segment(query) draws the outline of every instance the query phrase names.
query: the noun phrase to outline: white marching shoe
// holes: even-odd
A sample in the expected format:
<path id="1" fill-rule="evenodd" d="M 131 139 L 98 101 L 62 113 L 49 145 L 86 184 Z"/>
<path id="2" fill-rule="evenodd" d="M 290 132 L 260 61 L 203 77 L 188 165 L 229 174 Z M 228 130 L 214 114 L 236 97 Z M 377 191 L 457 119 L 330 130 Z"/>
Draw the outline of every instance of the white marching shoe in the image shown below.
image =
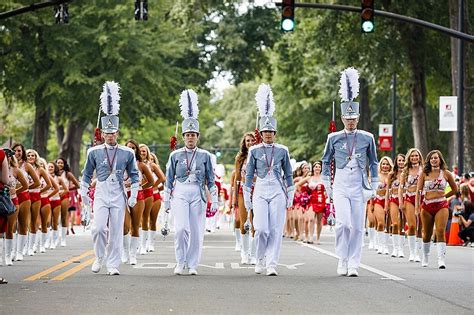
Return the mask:
<path id="1" fill-rule="evenodd" d="M 65 247 L 66 245 L 66 241 L 67 229 L 66 227 L 62 227 L 61 230 L 61 240 L 60 245 L 61 247 Z"/>
<path id="2" fill-rule="evenodd" d="M 414 235 L 412 236 L 409 235 L 407 238 L 408 239 L 409 255 L 409 261 L 415 261 L 416 251 L 416 238 Z"/>
<path id="3" fill-rule="evenodd" d="M 136 265 L 137 263 L 137 259 L 136 257 L 139 245 L 139 237 L 133 237 L 132 235 L 130 243 L 130 253 L 129 255 L 130 265 Z"/>
<path id="4" fill-rule="evenodd" d="M 93 273 L 97 273 L 101 270 L 103 262 L 103 257 L 96 257 L 96 258 L 93 264 L 92 265 L 91 270 Z"/>
<path id="5" fill-rule="evenodd" d="M 421 263 L 422 267 L 428 267 L 428 257 L 430 252 L 430 248 L 431 242 L 427 242 L 429 243 L 423 243 L 422 251 L 423 249 L 422 257 L 422 261 Z"/>
<path id="6" fill-rule="evenodd" d="M 348 264 L 347 260 L 339 259 L 338 265 L 337 268 L 337 274 L 343 276 L 347 275 L 348 271 Z"/>
<path id="7" fill-rule="evenodd" d="M 174 270 L 174 274 L 177 275 L 182 275 L 184 270 L 185 265 L 184 267 L 184 265 L 177 264 Z"/>
<path id="8" fill-rule="evenodd" d="M 421 259 L 420 254 L 422 251 L 422 245 L 423 243 L 421 238 L 417 238 L 416 240 L 415 257 L 415 262 L 421 262 Z"/>
<path id="9" fill-rule="evenodd" d="M 262 274 L 265 269 L 265 260 L 263 259 L 259 259 L 255 267 L 255 273 L 258 274 Z"/>
<path id="10" fill-rule="evenodd" d="M 266 275 L 269 276 L 278 276 L 278 274 L 275 268 L 273 267 L 268 267 L 267 270 Z"/>
<path id="11" fill-rule="evenodd" d="M 130 259 L 129 253 L 130 251 L 130 234 L 128 234 L 123 236 L 123 248 L 121 258 L 122 263 L 126 264 L 129 263 Z"/>
<path id="12" fill-rule="evenodd" d="M 11 239 L 5 239 L 4 247 L 5 257 L 5 265 L 7 266 L 11 266 L 13 265 L 12 260 L 12 252 L 13 240 Z"/>
<path id="13" fill-rule="evenodd" d="M 50 247 L 50 249 L 55 249 L 59 244 L 59 234 L 58 230 L 53 230 L 52 233 L 52 237 Z"/>
<path id="14" fill-rule="evenodd" d="M 34 248 L 36 236 L 36 232 L 35 234 L 31 233 L 29 233 L 28 237 L 27 252 L 28 256 L 34 256 L 35 252 Z"/>
<path id="15" fill-rule="evenodd" d="M 156 232 L 157 231 L 149 230 L 148 233 L 148 237 L 147 241 L 146 250 L 148 252 L 153 252 L 155 251 L 154 244 L 154 240 Z"/>
<path id="16" fill-rule="evenodd" d="M 120 273 L 118 269 L 113 267 L 109 267 L 108 269 L 107 267 L 107 275 L 120 275 Z"/>
<path id="17" fill-rule="evenodd" d="M 198 275 L 198 273 L 196 269 L 194 268 L 190 268 L 189 271 L 189 275 Z"/>
<path id="18" fill-rule="evenodd" d="M 148 230 L 141 230 L 140 236 L 140 240 L 139 253 L 141 255 L 145 255 L 147 252 L 146 247 L 148 234 Z"/>
<path id="19" fill-rule="evenodd" d="M 446 269 L 445 257 L 446 255 L 446 243 L 437 243 L 437 247 L 438 259 L 438 268 L 441 269 Z"/>
<path id="20" fill-rule="evenodd" d="M 349 268 L 347 274 L 348 277 L 358 277 L 358 270 L 355 268 Z"/>

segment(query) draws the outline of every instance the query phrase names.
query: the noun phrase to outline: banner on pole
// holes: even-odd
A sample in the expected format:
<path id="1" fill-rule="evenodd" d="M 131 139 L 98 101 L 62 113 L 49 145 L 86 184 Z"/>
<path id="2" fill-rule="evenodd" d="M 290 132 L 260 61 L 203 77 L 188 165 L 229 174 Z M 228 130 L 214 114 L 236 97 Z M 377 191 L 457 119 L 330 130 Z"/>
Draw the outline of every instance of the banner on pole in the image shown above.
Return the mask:
<path id="1" fill-rule="evenodd" d="M 379 124 L 379 136 L 378 140 L 379 148 L 380 151 L 391 151 L 392 149 L 393 137 L 393 128 L 392 124 Z"/>
<path id="2" fill-rule="evenodd" d="M 457 96 L 440 96 L 439 101 L 439 131 L 457 131 Z"/>

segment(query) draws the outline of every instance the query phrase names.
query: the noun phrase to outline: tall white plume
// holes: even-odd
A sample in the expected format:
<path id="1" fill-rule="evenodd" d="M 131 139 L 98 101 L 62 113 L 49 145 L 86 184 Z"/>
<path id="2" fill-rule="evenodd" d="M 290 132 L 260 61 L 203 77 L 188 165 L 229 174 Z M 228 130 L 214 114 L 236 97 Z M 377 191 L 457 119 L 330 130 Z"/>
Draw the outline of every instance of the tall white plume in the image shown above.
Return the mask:
<path id="1" fill-rule="evenodd" d="M 120 88 L 119 84 L 113 81 L 106 81 L 103 86 L 103 90 L 100 96 L 101 110 L 107 115 L 118 115 L 120 108 Z"/>
<path id="2" fill-rule="evenodd" d="M 339 94 L 343 102 L 347 102 L 352 101 L 358 96 L 359 92 L 359 74 L 357 70 L 353 67 L 349 67 L 342 71 L 341 73 Z"/>
<path id="3" fill-rule="evenodd" d="M 181 112 L 181 117 L 182 115 L 183 119 L 192 118 L 197 119 L 198 117 L 199 112 L 198 103 L 198 97 L 196 93 L 191 89 L 187 89 L 182 92 L 179 100 L 179 104 Z"/>
<path id="4" fill-rule="evenodd" d="M 268 84 L 264 84 L 262 83 L 259 87 L 255 97 L 259 114 L 260 117 L 265 116 L 273 116 L 273 114 L 275 110 L 275 105 L 271 88 Z"/>

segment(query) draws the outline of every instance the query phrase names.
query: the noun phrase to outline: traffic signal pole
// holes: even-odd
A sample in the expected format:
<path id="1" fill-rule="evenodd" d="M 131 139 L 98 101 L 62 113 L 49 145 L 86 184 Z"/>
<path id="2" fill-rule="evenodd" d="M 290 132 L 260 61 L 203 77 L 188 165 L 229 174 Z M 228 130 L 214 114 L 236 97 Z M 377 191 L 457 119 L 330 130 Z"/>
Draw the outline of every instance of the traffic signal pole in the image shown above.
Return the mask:
<path id="1" fill-rule="evenodd" d="M 4 19 L 21 14 L 28 12 L 34 11 L 40 9 L 51 6 L 54 6 L 66 3 L 70 3 L 74 0 L 56 0 L 54 1 L 48 1 L 40 3 L 34 3 L 28 6 L 23 7 L 9 11 L 3 12 L 0 13 L 0 20 Z"/>
<path id="2" fill-rule="evenodd" d="M 458 30 L 456 30 L 418 19 L 389 12 L 378 10 L 374 10 L 375 15 L 389 18 L 416 25 L 446 34 L 452 37 L 458 38 L 458 52 L 457 56 L 458 60 L 458 82 L 457 91 L 458 101 L 457 105 L 458 149 L 458 174 L 462 174 L 463 170 L 464 140 L 464 111 L 464 64 L 463 53 L 465 41 L 472 43 L 474 42 L 474 36 L 463 32 L 464 30 L 464 0 L 458 0 L 459 13 L 458 14 Z M 361 8 L 352 6 L 331 4 L 294 3 L 294 7 L 321 9 L 325 9 L 361 13 Z M 275 3 L 276 6 L 282 6 L 282 3 Z M 392 125 L 395 129 L 395 124 Z"/>
<path id="3" fill-rule="evenodd" d="M 474 35 L 467 34 L 460 31 L 455 30 L 432 23 L 418 19 L 389 12 L 378 10 L 374 10 L 375 15 L 389 18 L 413 24 L 417 25 L 433 30 L 470 42 L 474 42 Z M 360 14 L 362 8 L 352 6 L 332 4 L 323 4 L 301 3 L 295 3 L 295 7 L 307 8 L 320 9 L 325 9 L 341 11 L 346 11 L 355 12 Z M 277 6 L 282 6 L 281 2 L 274 4 Z"/>

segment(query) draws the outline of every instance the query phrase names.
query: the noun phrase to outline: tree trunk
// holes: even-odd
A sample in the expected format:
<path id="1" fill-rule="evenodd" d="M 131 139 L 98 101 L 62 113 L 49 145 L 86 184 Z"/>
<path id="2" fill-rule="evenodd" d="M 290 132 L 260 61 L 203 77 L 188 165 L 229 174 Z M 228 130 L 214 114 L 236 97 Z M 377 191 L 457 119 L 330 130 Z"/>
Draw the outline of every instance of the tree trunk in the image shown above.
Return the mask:
<path id="1" fill-rule="evenodd" d="M 51 112 L 50 107 L 44 104 L 41 98 L 42 90 L 40 87 L 35 94 L 35 118 L 33 134 L 33 147 L 38 153 L 42 157 L 47 157 L 47 143 L 49 135 L 49 129 Z"/>
<path id="2" fill-rule="evenodd" d="M 470 75 L 469 71 L 470 63 L 470 53 L 471 45 L 465 43 L 463 52 L 464 64 L 464 80 L 463 84 L 464 88 L 464 101 L 463 105 L 464 115 L 463 123 L 464 127 L 464 137 L 463 141 L 464 149 L 464 172 L 471 171 L 474 167 L 472 158 L 472 154 L 474 154 L 474 139 L 471 135 L 473 128 L 471 108 L 469 104 L 470 98 L 470 92 L 468 88 L 470 85 Z M 458 95 L 458 39 L 451 37 L 451 64 L 452 86 L 452 95 Z M 451 132 L 451 144 L 449 147 L 449 159 L 450 165 L 457 165 L 458 159 L 458 136 L 457 132 Z M 459 11 L 458 0 L 449 0 L 450 27 L 453 29 L 458 29 Z M 468 1 L 464 1 L 464 33 L 470 33 L 469 14 Z"/>
<path id="3" fill-rule="evenodd" d="M 361 122 L 360 120 L 361 125 L 361 129 L 364 130 L 372 132 L 371 115 L 369 103 L 369 90 L 367 80 L 363 78 L 360 78 L 359 83 L 360 81 L 360 106 Z"/>
<path id="4" fill-rule="evenodd" d="M 426 106 L 425 64 L 423 45 L 424 38 L 423 31 L 418 26 L 407 25 L 406 30 L 404 43 L 405 43 L 408 56 L 410 72 L 410 80 L 409 84 L 411 95 L 412 119 L 412 123 L 414 143 L 414 147 L 418 148 L 424 156 L 428 153 L 428 148 L 429 148 L 427 127 Z"/>
<path id="5" fill-rule="evenodd" d="M 82 138 L 84 130 L 87 125 L 87 122 L 79 121 L 75 120 L 71 120 L 69 123 L 61 145 L 59 156 L 66 159 L 71 168 L 71 170 L 76 177 L 78 177 L 80 173 L 80 168 L 79 164 L 80 160 L 80 155 L 82 144 Z"/>
<path id="6" fill-rule="evenodd" d="M 56 133 L 56 139 L 58 148 L 61 148 L 62 143 L 65 135 L 64 126 L 60 121 L 60 119 L 58 113 L 55 114 Z"/>

